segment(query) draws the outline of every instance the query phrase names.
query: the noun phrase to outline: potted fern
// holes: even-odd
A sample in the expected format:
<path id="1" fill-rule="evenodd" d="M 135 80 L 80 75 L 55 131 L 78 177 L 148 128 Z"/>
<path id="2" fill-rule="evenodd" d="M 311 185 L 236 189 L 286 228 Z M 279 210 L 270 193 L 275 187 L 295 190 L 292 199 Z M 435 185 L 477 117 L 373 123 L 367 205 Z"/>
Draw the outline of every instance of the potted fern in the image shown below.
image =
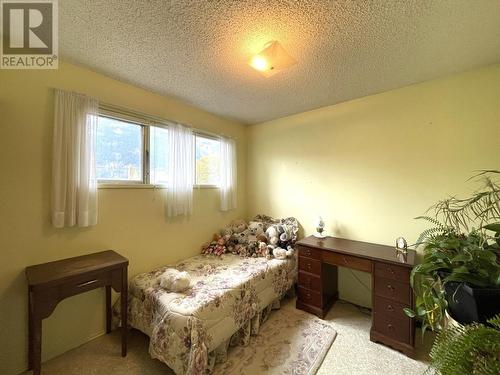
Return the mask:
<path id="1" fill-rule="evenodd" d="M 405 309 L 405 313 L 411 317 L 418 316 L 422 321 L 422 327 L 424 331 L 428 328 L 435 330 L 442 329 L 447 313 L 456 320 L 464 324 L 475 322 L 485 322 L 500 311 L 500 187 L 497 180 L 500 170 L 483 171 L 477 176 L 482 177 L 484 183 L 481 189 L 468 198 L 461 199 L 453 197 L 440 201 L 429 209 L 435 215 L 418 217 L 431 223 L 432 227 L 424 231 L 415 244 L 423 246 L 423 261 L 412 270 L 410 281 L 416 297 L 415 310 Z"/>
<path id="2" fill-rule="evenodd" d="M 496 315 L 495 317 L 488 320 L 488 325 L 480 324 L 476 323 L 468 325 L 453 325 L 444 330 L 438 335 L 430 352 L 431 360 L 431 367 L 438 373 L 442 375 L 469 374 L 500 374 L 500 315 Z"/>

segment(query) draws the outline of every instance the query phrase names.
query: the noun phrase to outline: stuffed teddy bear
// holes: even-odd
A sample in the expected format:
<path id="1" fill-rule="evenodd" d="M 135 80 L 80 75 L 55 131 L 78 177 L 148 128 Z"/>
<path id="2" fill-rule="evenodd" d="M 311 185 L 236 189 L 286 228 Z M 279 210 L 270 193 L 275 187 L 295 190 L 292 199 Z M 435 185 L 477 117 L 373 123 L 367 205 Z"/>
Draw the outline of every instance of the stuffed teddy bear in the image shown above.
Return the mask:
<path id="1" fill-rule="evenodd" d="M 228 236 L 230 237 L 225 236 L 224 237 L 226 240 L 226 247 L 228 252 L 235 253 L 235 247 L 238 243 L 238 240 L 233 236 Z"/>
<path id="2" fill-rule="evenodd" d="M 259 243 L 261 242 L 265 243 L 266 246 L 268 243 L 268 239 L 265 233 L 263 233 L 258 235 L 257 234 L 257 239 Z"/>
<path id="3" fill-rule="evenodd" d="M 281 225 L 283 232 L 280 234 L 278 243 L 279 247 L 283 248 L 288 250 L 288 249 L 292 247 L 291 245 L 293 244 L 292 237 L 292 233 L 290 229 L 286 226 L 285 225 Z"/>
<path id="4" fill-rule="evenodd" d="M 248 238 L 248 233 L 249 233 L 247 229 L 246 229 L 241 232 L 233 234 L 233 237 L 236 239 L 237 243 L 235 246 L 235 251 L 234 253 L 238 254 L 241 256 L 246 257 L 244 256 L 249 256 L 250 254 L 248 246 L 249 245 Z"/>
<path id="5" fill-rule="evenodd" d="M 273 249 L 273 256 L 277 259 L 287 259 L 285 258 L 290 257 L 293 255 L 294 251 L 292 247 L 290 247 L 287 249 L 286 250 L 280 247 L 275 247 L 277 248 Z"/>
<path id="6" fill-rule="evenodd" d="M 256 256 L 262 257 L 271 258 L 271 253 L 268 247 L 266 242 L 260 241 L 262 242 L 258 242 L 258 246 L 256 250 Z"/>
<path id="7" fill-rule="evenodd" d="M 246 229 L 236 234 L 237 239 L 239 244 L 244 245 L 248 244 L 249 240 L 249 231 Z"/>
<path id="8" fill-rule="evenodd" d="M 239 248 L 238 252 L 240 256 L 245 257 L 256 257 L 260 256 L 259 253 L 260 244 L 257 239 L 257 237 L 251 234 L 250 229 L 247 229 L 242 232 L 238 234 L 239 244 Z"/>
<path id="9" fill-rule="evenodd" d="M 263 224 L 264 223 L 253 221 L 251 221 L 248 226 L 249 237 L 249 241 L 257 241 L 257 237 L 262 234 L 264 233 Z"/>
<path id="10" fill-rule="evenodd" d="M 228 252 L 235 253 L 235 247 L 238 243 L 238 239 L 237 237 L 233 235 L 233 231 L 230 226 L 228 226 L 222 229 L 221 229 L 220 233 L 221 237 L 225 239 L 225 245 L 227 249 Z"/>
<path id="11" fill-rule="evenodd" d="M 268 241 L 268 247 L 271 253 L 278 245 L 279 237 L 277 227 L 273 225 L 266 230 L 266 234 Z"/>
<path id="12" fill-rule="evenodd" d="M 248 226 L 248 245 L 251 255 L 255 257 L 269 257 L 270 253 L 267 247 L 268 239 L 264 231 L 264 223 L 256 221 L 251 221 Z"/>
<path id="13" fill-rule="evenodd" d="M 230 226 L 228 226 L 224 228 L 220 231 L 221 236 L 231 236 L 233 233 L 233 231 Z"/>
<path id="14" fill-rule="evenodd" d="M 256 243 L 260 242 L 259 241 L 258 237 L 262 235 L 264 232 L 262 223 L 256 222 L 250 222 L 247 229 L 248 233 L 248 240 L 249 244 Z"/>
<path id="15" fill-rule="evenodd" d="M 248 239 L 248 233 L 244 231 L 248 230 L 247 229 L 247 225 L 245 221 L 241 219 L 234 219 L 224 231 L 227 233 L 231 232 L 230 238 L 228 242 L 231 249 L 230 251 L 234 254 L 240 254 L 242 250 L 242 247 L 247 245 Z"/>
<path id="16" fill-rule="evenodd" d="M 237 234 L 242 232 L 247 229 L 247 226 L 246 222 L 242 219 L 235 219 L 230 223 L 229 228 L 232 230 L 233 234 Z"/>
<path id="17" fill-rule="evenodd" d="M 191 284 L 191 280 L 189 274 L 183 270 L 182 272 L 172 268 L 168 268 L 158 277 L 158 284 L 163 288 L 171 292 L 182 292 L 189 288 Z"/>
<path id="18" fill-rule="evenodd" d="M 277 259 L 283 260 L 287 258 L 287 251 L 284 249 L 279 247 L 275 247 L 277 248 L 273 249 L 273 256 Z"/>
<path id="19" fill-rule="evenodd" d="M 292 256 L 294 251 L 291 245 L 291 236 L 286 226 L 281 224 L 279 224 L 270 226 L 266 232 L 267 237 L 268 235 L 269 242 L 268 249 L 273 255 L 276 259 L 285 259 L 288 257 Z"/>

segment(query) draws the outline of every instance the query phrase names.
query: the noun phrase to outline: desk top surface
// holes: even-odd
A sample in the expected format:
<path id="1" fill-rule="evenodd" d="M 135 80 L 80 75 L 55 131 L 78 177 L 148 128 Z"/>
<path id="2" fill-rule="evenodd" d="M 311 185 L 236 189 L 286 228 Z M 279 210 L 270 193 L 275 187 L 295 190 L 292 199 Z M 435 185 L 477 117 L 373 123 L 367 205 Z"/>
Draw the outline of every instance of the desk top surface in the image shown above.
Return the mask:
<path id="1" fill-rule="evenodd" d="M 376 261 L 382 261 L 389 262 L 409 267 L 413 267 L 415 264 L 415 250 L 408 249 L 406 256 L 396 250 L 395 247 L 352 240 L 333 237 L 328 237 L 320 239 L 313 236 L 309 236 L 298 241 L 297 245 L 307 246 L 328 251 L 332 251 L 365 258 Z"/>
<path id="2" fill-rule="evenodd" d="M 89 272 L 104 269 L 127 265 L 129 260 L 112 250 L 99 252 L 85 255 L 26 267 L 26 275 L 29 285 L 37 285 L 44 284 L 64 279 Z"/>

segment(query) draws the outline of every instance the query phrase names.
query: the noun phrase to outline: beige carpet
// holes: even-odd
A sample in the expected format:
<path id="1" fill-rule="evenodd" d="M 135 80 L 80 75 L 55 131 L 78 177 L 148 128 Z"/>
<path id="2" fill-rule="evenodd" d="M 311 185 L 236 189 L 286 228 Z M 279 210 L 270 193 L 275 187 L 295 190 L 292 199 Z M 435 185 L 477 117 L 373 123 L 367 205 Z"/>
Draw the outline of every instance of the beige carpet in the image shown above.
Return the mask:
<path id="1" fill-rule="evenodd" d="M 318 370 L 318 375 L 335 374 L 381 374 L 385 375 L 420 374 L 427 368 L 427 353 L 431 343 L 431 335 L 427 335 L 424 344 L 417 334 L 417 360 L 413 360 L 397 352 L 378 344 L 369 341 L 369 333 L 371 317 L 354 306 L 338 301 L 332 308 L 326 318 L 338 334 Z M 43 364 L 41 374 L 48 375 L 116 375 L 120 374 L 135 375 L 159 375 L 172 374 L 171 370 L 161 362 L 150 359 L 148 352 L 148 337 L 133 329 L 130 333 L 128 357 L 120 358 L 120 342 L 117 332 L 100 337 Z M 291 317 L 301 320 L 302 313 L 295 314 L 295 301 L 290 299 L 284 301 L 281 309 L 274 312 L 262 328 L 261 332 L 265 332 L 269 326 L 269 337 L 278 341 L 289 341 L 290 349 L 294 340 L 289 333 L 274 329 L 280 320 L 284 322 Z M 268 365 L 279 365 L 292 350 L 288 351 L 281 346 L 276 345 L 274 354 L 267 356 Z M 245 348 L 236 347 L 229 353 L 229 362 L 234 357 L 236 368 L 243 358 L 251 358 L 251 351 L 246 353 Z M 246 373 L 258 374 L 279 374 L 281 370 L 267 371 L 263 368 Z M 254 364 L 265 365 L 265 354 L 261 354 Z M 222 366 L 229 366 L 228 363 L 218 367 L 219 374 L 227 373 Z"/>
<path id="2" fill-rule="evenodd" d="M 337 337 L 324 360 L 317 374 L 322 375 L 353 375 L 372 375 L 376 374 L 389 375 L 406 375 L 421 374 L 427 369 L 429 360 L 428 354 L 433 341 L 433 335 L 427 331 L 424 342 L 421 336 L 421 332 L 418 328 L 415 341 L 417 351 L 416 360 L 412 359 L 396 351 L 382 345 L 374 343 L 369 340 L 369 333 L 371 325 L 371 315 L 362 312 L 363 310 L 339 300 L 330 310 L 325 319 L 331 322 L 334 328 L 338 333 Z"/>

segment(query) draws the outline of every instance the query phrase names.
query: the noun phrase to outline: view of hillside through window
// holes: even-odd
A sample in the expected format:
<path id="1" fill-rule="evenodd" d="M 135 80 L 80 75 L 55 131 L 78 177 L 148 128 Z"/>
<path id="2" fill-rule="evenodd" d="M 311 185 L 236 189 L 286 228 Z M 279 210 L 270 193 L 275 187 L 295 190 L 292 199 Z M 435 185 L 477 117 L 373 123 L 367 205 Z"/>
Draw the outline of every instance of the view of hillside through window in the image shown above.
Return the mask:
<path id="1" fill-rule="evenodd" d="M 220 144 L 219 140 L 197 136 L 196 137 L 196 185 L 219 185 L 220 174 L 219 170 L 220 166 Z"/>
<path id="2" fill-rule="evenodd" d="M 152 184 L 166 184 L 168 175 L 168 166 L 167 162 L 168 158 L 168 129 L 154 126 L 150 128 L 150 179 Z"/>
<path id="3" fill-rule="evenodd" d="M 96 161 L 96 171 L 98 180 L 105 181 L 143 182 L 143 159 L 144 155 L 143 138 L 143 126 L 133 123 L 104 116 L 100 116 L 97 128 Z M 218 185 L 220 177 L 220 140 L 197 134 L 195 138 L 195 151 L 196 185 Z M 149 156 L 150 176 L 149 183 L 154 184 L 166 184 L 168 177 L 168 128 L 153 126 L 149 128 Z"/>
<path id="4" fill-rule="evenodd" d="M 106 117 L 100 116 L 97 128 L 96 147 L 96 169 L 97 179 L 102 180 L 142 181 L 142 129 L 140 125 L 126 122 Z"/>

